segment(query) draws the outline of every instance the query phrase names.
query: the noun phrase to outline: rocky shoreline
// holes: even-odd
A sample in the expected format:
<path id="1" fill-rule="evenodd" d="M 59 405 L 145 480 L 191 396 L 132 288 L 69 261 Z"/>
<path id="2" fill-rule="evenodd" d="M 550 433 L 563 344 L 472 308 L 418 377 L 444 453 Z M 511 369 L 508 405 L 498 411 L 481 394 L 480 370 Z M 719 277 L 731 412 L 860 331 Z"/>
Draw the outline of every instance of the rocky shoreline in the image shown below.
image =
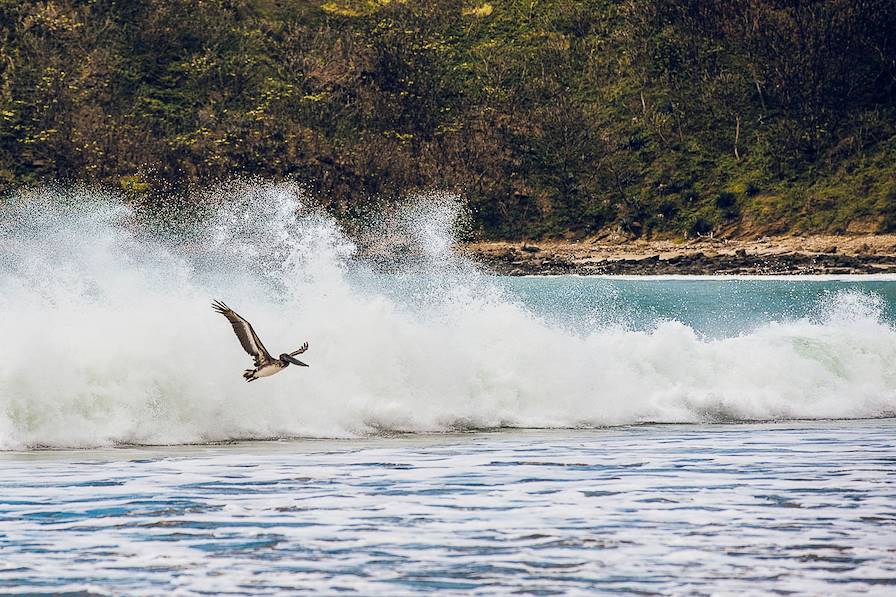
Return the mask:
<path id="1" fill-rule="evenodd" d="M 826 236 L 765 238 L 753 240 L 703 239 L 691 241 L 621 241 L 614 239 L 594 239 L 590 241 L 504 242 L 471 243 L 465 247 L 467 253 L 492 271 L 505 275 L 826 275 L 896 273 L 896 235 L 838 237 Z"/>

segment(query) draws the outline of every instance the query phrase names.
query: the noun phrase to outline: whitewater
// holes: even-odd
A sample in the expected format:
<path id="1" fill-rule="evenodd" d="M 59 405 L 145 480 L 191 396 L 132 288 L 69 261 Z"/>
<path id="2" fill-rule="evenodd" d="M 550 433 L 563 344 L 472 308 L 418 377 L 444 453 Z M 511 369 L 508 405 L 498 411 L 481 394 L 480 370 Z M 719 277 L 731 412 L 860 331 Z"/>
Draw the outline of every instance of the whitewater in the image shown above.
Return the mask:
<path id="1" fill-rule="evenodd" d="M 22 191 L 6 199 L 0 212 L 0 449 L 165 445 L 276 438 L 344 438 L 502 428 L 588 428 L 645 423 L 702 423 L 892 417 L 896 412 L 896 336 L 888 302 L 878 291 L 855 287 L 823 293 L 801 312 L 791 314 L 759 309 L 746 297 L 743 317 L 731 310 L 725 330 L 641 310 L 611 289 L 585 296 L 572 282 L 554 288 L 537 281 L 509 281 L 489 274 L 465 256 L 456 241 L 466 225 L 463 204 L 452 195 L 429 194 L 349 231 L 307 197 L 299 185 L 236 180 L 196 194 L 191 217 L 130 205 L 112 192 L 77 186 Z M 246 385 L 240 374 L 250 363 L 226 322 L 209 308 L 212 299 L 221 299 L 250 320 L 271 352 L 292 350 L 309 340 L 308 367 Z"/>

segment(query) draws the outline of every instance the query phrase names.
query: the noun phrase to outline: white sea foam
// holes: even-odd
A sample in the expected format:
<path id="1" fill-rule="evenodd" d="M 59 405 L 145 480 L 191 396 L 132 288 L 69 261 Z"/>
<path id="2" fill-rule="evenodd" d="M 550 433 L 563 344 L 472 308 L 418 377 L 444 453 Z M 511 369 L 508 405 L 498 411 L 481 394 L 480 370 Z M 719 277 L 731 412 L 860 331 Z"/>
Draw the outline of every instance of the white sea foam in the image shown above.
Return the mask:
<path id="1" fill-rule="evenodd" d="M 838 293 L 822 304 L 811 319 L 771 322 L 739 337 L 708 339 L 681 323 L 667 320 L 644 332 L 606 325 L 580 334 L 537 315 L 451 250 L 458 201 L 448 196 L 429 196 L 378 230 L 392 229 L 404 245 L 401 270 L 382 274 L 383 247 L 357 247 L 328 215 L 303 205 L 301 189 L 295 186 L 237 182 L 208 192 L 204 204 L 218 206 L 213 217 L 178 232 L 150 230 L 142 214 L 124 206 L 118 198 L 82 188 L 22 192 L 4 205 L 0 234 L 0 448 L 109 445 L 119 443 L 183 443 L 287 436 L 342 437 L 389 431 L 437 431 L 461 428 L 601 426 L 651 421 L 680 422 L 892 416 L 896 411 L 896 332 L 882 319 L 879 298 L 858 292 Z M 249 363 L 225 321 L 208 307 L 212 298 L 220 298 L 251 320 L 269 349 L 276 354 L 310 340 L 309 369 L 293 370 L 247 385 L 239 375 Z"/>

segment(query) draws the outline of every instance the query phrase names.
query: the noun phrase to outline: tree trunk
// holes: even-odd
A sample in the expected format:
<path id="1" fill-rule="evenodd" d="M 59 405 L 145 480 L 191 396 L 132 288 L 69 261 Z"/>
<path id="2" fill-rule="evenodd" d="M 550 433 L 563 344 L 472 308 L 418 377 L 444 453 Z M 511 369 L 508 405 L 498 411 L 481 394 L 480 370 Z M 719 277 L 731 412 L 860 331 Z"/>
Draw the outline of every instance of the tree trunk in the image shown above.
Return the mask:
<path id="1" fill-rule="evenodd" d="M 736 115 L 736 127 L 734 145 L 734 154 L 737 160 L 740 161 L 739 149 L 738 148 L 740 132 L 740 119 L 739 115 Z"/>

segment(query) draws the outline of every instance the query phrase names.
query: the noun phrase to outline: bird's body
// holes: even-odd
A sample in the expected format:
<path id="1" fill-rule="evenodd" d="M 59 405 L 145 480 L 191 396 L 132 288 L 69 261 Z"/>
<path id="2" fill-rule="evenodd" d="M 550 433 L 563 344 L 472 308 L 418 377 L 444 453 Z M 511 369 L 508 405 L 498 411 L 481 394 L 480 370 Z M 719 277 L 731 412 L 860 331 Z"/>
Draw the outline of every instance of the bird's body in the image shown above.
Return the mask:
<path id="1" fill-rule="evenodd" d="M 272 357 L 263 345 L 249 322 L 236 313 L 225 304 L 219 301 L 214 301 L 212 306 L 215 311 L 225 316 L 231 324 L 242 346 L 247 353 L 254 358 L 255 369 L 246 369 L 242 376 L 249 382 L 276 374 L 292 364 L 305 367 L 309 366 L 293 357 L 306 351 L 308 347 L 307 341 L 299 349 L 290 353 L 283 353 L 277 358 Z"/>
<path id="2" fill-rule="evenodd" d="M 256 369 L 247 369 L 244 374 L 248 381 L 252 381 L 252 380 L 273 375 L 281 371 L 288 366 L 288 363 L 281 363 L 278 359 L 273 362 Z"/>

